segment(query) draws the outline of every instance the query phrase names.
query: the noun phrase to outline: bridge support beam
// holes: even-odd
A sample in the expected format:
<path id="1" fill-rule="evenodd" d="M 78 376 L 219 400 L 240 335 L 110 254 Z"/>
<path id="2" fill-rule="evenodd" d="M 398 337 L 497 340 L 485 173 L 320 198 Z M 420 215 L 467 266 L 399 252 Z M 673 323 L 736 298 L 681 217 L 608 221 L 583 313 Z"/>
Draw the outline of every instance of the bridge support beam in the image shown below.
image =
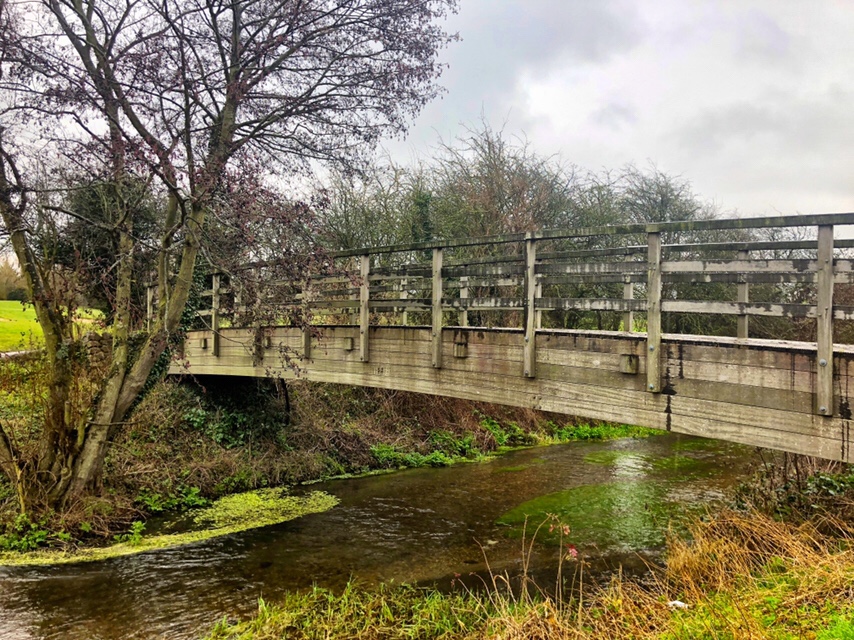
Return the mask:
<path id="1" fill-rule="evenodd" d="M 647 321 L 647 391 L 654 393 L 660 393 L 662 389 L 661 380 L 661 241 L 660 232 L 650 232 L 648 236 Z"/>
<path id="2" fill-rule="evenodd" d="M 832 416 L 834 412 L 833 389 L 833 283 L 834 278 L 833 259 L 834 234 L 832 225 L 819 225 L 818 230 L 818 261 L 816 310 L 817 314 L 817 349 L 816 354 L 817 366 L 816 411 L 823 416 Z"/>
<path id="3" fill-rule="evenodd" d="M 359 342 L 359 347 L 360 361 L 365 362 L 369 362 L 369 324 L 370 320 L 369 295 L 370 255 L 363 255 L 360 259 L 360 277 L 361 281 L 360 290 Z"/>
<path id="4" fill-rule="evenodd" d="M 536 240 L 528 239 L 525 244 L 525 253 L 526 267 L 524 283 L 525 295 L 525 329 L 523 353 L 524 367 L 524 376 L 528 378 L 536 378 L 536 338 L 537 320 L 535 307 L 537 291 L 536 282 Z"/>
<path id="5" fill-rule="evenodd" d="M 443 287 L 442 275 L 443 261 L 443 250 L 440 248 L 433 249 L 432 266 L 432 351 L 432 366 L 437 369 L 442 367 L 442 337 L 443 315 L 442 301 Z"/>

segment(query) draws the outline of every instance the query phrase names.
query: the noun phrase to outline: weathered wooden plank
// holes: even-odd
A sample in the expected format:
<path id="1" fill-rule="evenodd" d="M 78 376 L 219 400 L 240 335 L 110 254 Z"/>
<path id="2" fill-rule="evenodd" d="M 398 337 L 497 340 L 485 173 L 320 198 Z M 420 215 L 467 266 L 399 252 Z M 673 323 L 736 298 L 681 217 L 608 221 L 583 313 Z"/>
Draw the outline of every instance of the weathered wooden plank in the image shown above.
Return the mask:
<path id="1" fill-rule="evenodd" d="M 449 298 L 442 300 L 443 306 L 453 309 L 484 310 L 516 310 L 523 309 L 525 304 L 524 300 L 520 298 L 508 298 L 496 297 L 492 298 L 478 297 L 477 298 L 457 299 Z"/>
<path id="2" fill-rule="evenodd" d="M 460 301 L 469 299 L 469 277 L 464 277 L 460 279 L 459 290 L 459 297 Z M 468 327 L 468 312 L 466 308 L 461 305 L 461 308 L 458 314 L 458 324 L 463 327 Z"/>
<path id="3" fill-rule="evenodd" d="M 817 271 L 817 261 L 807 259 L 773 260 L 766 259 L 758 259 L 754 260 L 709 260 L 671 261 L 661 262 L 662 273 L 681 273 L 686 272 L 709 273 L 746 273 L 757 272 L 804 273 Z"/>
<path id="4" fill-rule="evenodd" d="M 370 358 L 369 333 L 370 319 L 370 292 L 369 287 L 370 265 L 371 259 L 369 255 L 362 255 L 360 259 L 360 292 L 359 307 L 360 311 L 359 320 L 359 357 L 362 362 L 368 362 Z"/>
<path id="5" fill-rule="evenodd" d="M 735 242 L 718 242 L 670 244 L 663 246 L 664 253 L 688 252 L 695 253 L 701 251 L 715 252 L 764 251 L 789 251 L 806 250 L 811 251 L 815 249 L 815 242 L 808 240 L 798 241 L 757 241 Z M 838 248 L 854 248 L 854 240 L 838 240 L 835 245 Z"/>
<path id="6" fill-rule="evenodd" d="M 536 378 L 536 317 L 535 313 L 536 289 L 536 281 L 537 277 L 535 272 L 536 262 L 536 252 L 537 246 L 535 240 L 528 240 L 525 244 L 525 261 L 526 265 L 525 280 L 525 303 L 523 324 L 525 329 L 523 363 L 523 373 L 526 378 Z"/>
<path id="7" fill-rule="evenodd" d="M 535 307 L 546 309 L 568 310 L 572 309 L 589 311 L 598 310 L 622 312 L 641 311 L 647 311 L 647 301 L 634 299 L 578 298 L 540 298 L 535 300 Z"/>
<path id="8" fill-rule="evenodd" d="M 629 332 L 634 332 L 634 309 L 629 309 L 624 311 L 622 316 L 623 330 Z M 628 278 L 624 278 L 623 291 L 623 298 L 627 301 L 634 302 L 634 283 Z"/>
<path id="9" fill-rule="evenodd" d="M 672 379 L 687 379 L 708 382 L 721 382 L 744 386 L 754 386 L 760 388 L 813 393 L 815 383 L 814 372 L 807 370 L 791 370 L 787 368 L 773 368 L 725 363 L 712 363 L 700 361 L 694 361 L 684 358 L 673 358 L 666 354 L 664 366 L 670 370 Z"/>
<path id="10" fill-rule="evenodd" d="M 711 273 L 701 272 L 674 272 L 663 274 L 663 282 L 668 283 L 737 283 L 744 282 L 750 284 L 776 284 L 799 283 L 811 283 L 816 282 L 816 272 L 746 272 L 728 271 Z M 845 283 L 849 282 L 851 274 L 839 274 L 838 283 Z"/>
<path id="11" fill-rule="evenodd" d="M 816 303 L 817 323 L 817 354 L 818 362 L 816 400 L 816 411 L 823 416 L 832 415 L 834 407 L 833 396 L 833 296 L 834 289 L 833 280 L 833 253 L 834 233 L 833 226 L 823 225 L 818 227 L 818 278 Z"/>
<path id="12" fill-rule="evenodd" d="M 220 349 L 220 321 L 221 291 L 220 287 L 221 281 L 221 276 L 215 273 L 212 277 L 212 284 L 211 321 L 211 329 L 213 333 L 212 340 L 212 353 L 215 357 L 219 355 Z"/>
<path id="13" fill-rule="evenodd" d="M 752 303 L 713 301 L 666 300 L 661 303 L 662 311 L 667 312 L 692 313 L 730 315 L 749 315 L 771 317 L 806 318 L 816 317 L 816 306 L 800 304 Z"/>
<path id="14" fill-rule="evenodd" d="M 850 446 L 847 442 L 847 434 L 844 439 L 841 434 L 846 431 L 844 427 L 837 428 L 840 434 L 837 438 L 797 435 L 782 431 L 760 428 L 746 429 L 743 424 L 719 421 L 711 422 L 688 415 L 671 415 L 672 431 L 684 434 L 731 441 L 751 446 L 757 446 L 830 459 L 851 461 Z"/>
<path id="15" fill-rule="evenodd" d="M 492 278 L 512 276 L 523 276 L 525 271 L 524 264 L 514 264 L 477 265 L 471 266 L 445 267 L 442 275 L 451 278 L 470 277 L 485 278 L 489 277 Z"/>
<path id="16" fill-rule="evenodd" d="M 633 273 L 627 274 L 614 272 L 616 273 L 602 274 L 548 275 L 540 277 L 541 282 L 545 285 L 569 285 L 586 284 L 590 285 L 599 284 L 620 284 L 628 281 L 634 283 L 646 283 L 646 273 Z"/>
<path id="17" fill-rule="evenodd" d="M 582 238 L 596 236 L 609 236 L 667 232 L 773 228 L 802 227 L 825 225 L 854 225 L 854 213 L 839 213 L 837 214 L 825 214 L 716 219 L 601 226 L 580 228 L 548 230 L 529 235 L 535 239 L 549 239 Z M 502 244 L 523 242 L 526 238 L 526 234 L 509 234 L 504 235 L 436 241 L 420 242 L 370 248 L 370 253 L 377 254 L 422 251 L 437 248 L 444 248 Z M 366 249 L 355 249 L 332 253 L 333 257 L 339 258 L 361 256 Z"/>
<path id="18" fill-rule="evenodd" d="M 443 261 L 443 250 L 439 248 L 433 249 L 432 276 L 432 364 L 433 368 L 438 369 L 442 367 L 442 341 L 443 319 L 442 281 Z"/>
<path id="19" fill-rule="evenodd" d="M 536 268 L 536 274 L 541 275 L 576 274 L 617 274 L 621 276 L 625 274 L 634 273 L 641 273 L 647 269 L 647 263 L 638 261 L 636 262 L 588 262 L 573 264 L 538 264 Z"/>
<path id="20" fill-rule="evenodd" d="M 661 317 L 662 310 L 661 291 L 661 276 L 662 272 L 661 251 L 661 237 L 659 233 L 648 233 L 647 294 L 647 387 L 650 392 L 658 394 L 661 390 Z"/>
<path id="21" fill-rule="evenodd" d="M 743 274 L 740 274 L 737 292 L 737 302 L 744 304 L 749 303 L 749 284 Z M 741 339 L 745 339 L 749 337 L 749 316 L 746 314 L 740 314 L 737 321 L 737 337 Z M 738 259 L 743 261 L 749 259 L 749 253 L 743 250 L 738 253 Z"/>

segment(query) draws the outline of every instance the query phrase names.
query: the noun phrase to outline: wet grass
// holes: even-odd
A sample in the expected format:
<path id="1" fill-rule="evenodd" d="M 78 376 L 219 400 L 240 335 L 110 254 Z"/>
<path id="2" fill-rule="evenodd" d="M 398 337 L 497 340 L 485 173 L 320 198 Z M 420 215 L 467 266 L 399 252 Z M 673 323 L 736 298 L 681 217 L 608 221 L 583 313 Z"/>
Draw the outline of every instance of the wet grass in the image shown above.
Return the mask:
<path id="1" fill-rule="evenodd" d="M 657 570 L 643 583 L 618 577 L 607 587 L 567 584 L 560 599 L 537 588 L 523 576 L 515 589 L 507 588 L 511 581 L 502 575 L 486 579 L 481 590 L 462 589 L 448 594 L 402 586 L 388 586 L 368 591 L 351 584 L 340 594 L 321 589 L 290 595 L 276 607 L 262 602 L 256 618 L 238 623 L 221 622 L 208 640 L 261 640 L 274 638 L 383 639 L 414 638 L 500 638 L 510 640 L 580 639 L 648 640 L 789 639 L 843 640 L 854 637 L 854 552 L 851 548 L 851 531 L 839 523 L 784 524 L 761 514 L 724 511 L 709 521 L 694 520 L 688 536 L 670 539 L 667 566 Z M 584 563 L 583 557 L 565 557 L 563 563 Z"/>
<path id="2" fill-rule="evenodd" d="M 291 496 L 281 489 L 262 489 L 228 496 L 216 501 L 208 507 L 193 511 L 194 527 L 188 531 L 145 536 L 143 523 L 137 521 L 127 533 L 115 536 L 116 543 L 105 547 L 63 550 L 59 549 L 49 549 L 26 552 L 0 552 L 0 566 L 29 565 L 50 565 L 89 562 L 130 555 L 202 541 L 251 529 L 277 524 L 310 514 L 329 510 L 338 503 L 338 499 L 324 492 L 316 491 L 304 496 Z"/>

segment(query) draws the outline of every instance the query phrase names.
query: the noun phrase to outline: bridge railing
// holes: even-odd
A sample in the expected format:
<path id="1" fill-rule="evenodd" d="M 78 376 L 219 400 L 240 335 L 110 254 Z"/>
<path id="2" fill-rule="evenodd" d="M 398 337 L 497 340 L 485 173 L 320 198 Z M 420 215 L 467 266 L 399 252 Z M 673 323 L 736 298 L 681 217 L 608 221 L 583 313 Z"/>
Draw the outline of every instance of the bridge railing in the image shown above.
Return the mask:
<path id="1" fill-rule="evenodd" d="M 415 325 L 431 327 L 433 368 L 442 368 L 442 331 L 449 327 L 498 327 L 519 329 L 523 346 L 523 375 L 536 377 L 537 334 L 548 329 L 586 329 L 620 331 L 637 335 L 645 341 L 647 389 L 654 394 L 662 391 L 661 348 L 663 332 L 768 339 L 788 338 L 816 344 L 817 414 L 832 414 L 833 343 L 854 341 L 854 262 L 848 257 L 854 241 L 845 229 L 854 225 L 854 213 L 739 219 L 702 220 L 609 226 L 476 238 L 468 238 L 341 251 L 330 255 L 336 264 L 335 274 L 307 277 L 281 306 L 309 309 L 316 324 L 350 324 L 358 326 L 358 350 L 361 361 L 370 361 L 371 325 Z M 240 311 L 252 305 L 214 273 L 204 294 L 210 303 L 202 312 L 215 337 L 224 323 L 240 326 Z M 259 280 L 264 280 L 261 266 L 254 266 Z M 222 300 L 231 300 L 227 317 Z"/>

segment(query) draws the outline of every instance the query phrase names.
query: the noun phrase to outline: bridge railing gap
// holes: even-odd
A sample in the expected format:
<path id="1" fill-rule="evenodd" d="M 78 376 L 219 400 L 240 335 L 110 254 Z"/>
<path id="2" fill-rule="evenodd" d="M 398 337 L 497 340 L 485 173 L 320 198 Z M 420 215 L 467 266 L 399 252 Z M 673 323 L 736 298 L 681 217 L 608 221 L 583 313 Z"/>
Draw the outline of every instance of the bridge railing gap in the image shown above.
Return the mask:
<path id="1" fill-rule="evenodd" d="M 339 275 L 315 277 L 298 298 L 312 309 L 315 324 L 352 325 L 361 363 L 371 362 L 371 335 L 377 326 L 425 326 L 430 328 L 429 360 L 434 370 L 442 369 L 445 355 L 468 353 L 443 340 L 451 327 L 458 333 L 496 327 L 520 331 L 519 374 L 532 380 L 538 376 L 538 336 L 561 330 L 617 332 L 643 340 L 643 353 L 627 353 L 627 365 L 620 370 L 630 376 L 645 371 L 647 392 L 658 394 L 664 390 L 662 346 L 671 334 L 733 336 L 750 349 L 758 341 L 788 337 L 815 344 L 815 415 L 832 416 L 839 407 L 834 395 L 834 323 L 854 321 L 854 307 L 833 302 L 835 285 L 848 286 L 847 302 L 854 303 L 854 264 L 845 250 L 854 248 L 854 238 L 834 238 L 834 228 L 854 225 L 854 213 L 738 219 L 683 221 L 557 230 L 481 238 L 463 238 L 343 251 L 332 254 L 339 263 Z M 211 305 L 200 312 L 211 332 L 210 354 L 219 358 L 223 295 L 237 295 L 231 326 L 240 326 L 243 317 L 237 310 L 247 305 L 230 279 L 225 285 L 221 274 L 212 274 L 211 289 L 203 292 Z M 311 332 L 305 332 L 303 354 L 307 360 L 311 353 Z M 815 228 L 815 239 L 785 231 Z M 260 283 L 264 282 L 263 267 L 250 265 Z M 148 296 L 149 317 L 156 312 L 153 296 Z"/>

